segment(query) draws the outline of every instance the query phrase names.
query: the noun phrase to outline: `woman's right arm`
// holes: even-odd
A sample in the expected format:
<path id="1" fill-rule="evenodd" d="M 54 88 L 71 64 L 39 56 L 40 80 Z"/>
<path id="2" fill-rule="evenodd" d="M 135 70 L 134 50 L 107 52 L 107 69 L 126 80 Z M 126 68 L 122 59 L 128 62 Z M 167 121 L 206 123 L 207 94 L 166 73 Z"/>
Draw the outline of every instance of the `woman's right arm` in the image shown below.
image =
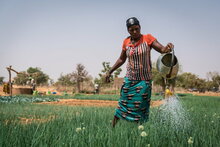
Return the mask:
<path id="1" fill-rule="evenodd" d="M 118 68 L 125 63 L 127 56 L 126 57 L 126 52 L 127 51 L 123 50 L 122 51 L 119 58 L 118 58 L 116 62 L 113 66 L 107 73 L 105 77 L 106 82 L 110 82 L 110 77 L 113 72 Z"/>
<path id="2" fill-rule="evenodd" d="M 171 52 L 174 47 L 175 46 L 171 43 L 169 43 L 165 46 L 164 46 L 161 44 L 156 40 L 152 43 L 152 45 L 151 46 L 157 51 L 161 53 L 166 53 Z"/>

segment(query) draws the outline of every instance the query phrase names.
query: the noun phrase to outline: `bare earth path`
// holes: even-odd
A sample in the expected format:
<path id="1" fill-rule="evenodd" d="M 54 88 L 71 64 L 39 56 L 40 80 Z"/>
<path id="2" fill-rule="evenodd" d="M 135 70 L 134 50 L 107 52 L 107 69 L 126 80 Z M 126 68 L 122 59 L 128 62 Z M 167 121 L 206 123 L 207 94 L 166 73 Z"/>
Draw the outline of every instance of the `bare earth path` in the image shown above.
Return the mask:
<path id="1" fill-rule="evenodd" d="M 76 106 L 86 106 L 103 107 L 117 107 L 118 103 L 118 101 L 101 100 L 87 100 L 71 99 L 60 99 L 60 101 L 56 102 L 43 102 L 38 104 L 46 104 L 59 105 Z M 151 101 L 151 107 L 159 106 L 160 105 L 164 103 L 164 101 L 158 100 L 156 101 Z"/>

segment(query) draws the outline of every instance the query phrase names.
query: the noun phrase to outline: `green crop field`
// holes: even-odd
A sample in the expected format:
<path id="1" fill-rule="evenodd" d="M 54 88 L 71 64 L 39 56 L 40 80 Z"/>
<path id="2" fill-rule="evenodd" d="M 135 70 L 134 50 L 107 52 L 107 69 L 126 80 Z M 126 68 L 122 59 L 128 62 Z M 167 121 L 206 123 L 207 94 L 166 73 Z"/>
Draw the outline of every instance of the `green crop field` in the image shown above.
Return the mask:
<path id="1" fill-rule="evenodd" d="M 115 108 L 111 107 L 88 107 L 66 106 L 44 105 L 27 102 L 0 103 L 0 146 L 4 147 L 43 146 L 50 146 L 97 147 L 101 146 L 108 147 L 122 147 L 126 146 L 131 147 L 145 147 L 149 146 L 154 147 L 183 147 L 187 146 L 204 147 L 216 147 L 220 146 L 220 97 L 210 97 L 187 95 L 183 95 L 176 99 L 170 99 L 165 104 L 158 107 L 151 108 L 150 118 L 149 121 L 140 126 L 140 124 L 128 122 L 122 120 L 121 119 L 114 129 L 111 127 L 111 123 Z"/>

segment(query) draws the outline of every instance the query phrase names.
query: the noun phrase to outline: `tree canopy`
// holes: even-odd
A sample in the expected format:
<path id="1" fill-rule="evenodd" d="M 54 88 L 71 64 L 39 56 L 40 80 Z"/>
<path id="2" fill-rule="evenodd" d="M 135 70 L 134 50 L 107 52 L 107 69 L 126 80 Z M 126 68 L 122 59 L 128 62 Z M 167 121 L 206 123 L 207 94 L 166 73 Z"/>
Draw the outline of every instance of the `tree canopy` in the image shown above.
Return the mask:
<path id="1" fill-rule="evenodd" d="M 27 71 L 20 72 L 20 74 L 17 74 L 17 75 L 14 79 L 15 84 L 20 85 L 24 85 L 26 84 L 28 80 L 33 79 L 34 79 L 36 84 L 38 85 L 43 84 L 48 84 L 49 76 L 46 74 L 38 67 L 32 68 L 34 67 L 29 67 L 27 70 Z"/>
<path id="2" fill-rule="evenodd" d="M 72 86 L 76 83 L 72 80 L 72 74 L 71 73 L 64 75 L 62 73 L 58 79 L 58 82 L 57 80 L 56 85 L 68 86 Z"/>
<path id="3" fill-rule="evenodd" d="M 4 77 L 0 77 L 0 84 L 3 84 Z"/>
<path id="4" fill-rule="evenodd" d="M 99 78 L 97 78 L 95 79 L 95 83 L 102 85 L 106 85 L 105 84 L 104 80 L 105 82 L 105 77 L 104 77 L 109 70 L 111 69 L 110 62 L 102 62 L 103 69 L 102 69 L 100 74 L 99 72 Z M 122 70 L 123 69 L 119 68 L 118 69 L 114 71 L 113 75 L 110 77 L 110 81 L 113 81 L 115 77 L 116 79 L 120 74 Z"/>
<path id="5" fill-rule="evenodd" d="M 77 91 L 80 92 L 81 90 L 81 84 L 82 82 L 87 80 L 89 79 L 88 74 L 88 73 L 85 68 L 85 66 L 81 64 L 77 64 L 76 69 L 77 70 L 73 71 L 72 76 L 72 81 L 74 81 L 76 83 L 77 87 Z"/>

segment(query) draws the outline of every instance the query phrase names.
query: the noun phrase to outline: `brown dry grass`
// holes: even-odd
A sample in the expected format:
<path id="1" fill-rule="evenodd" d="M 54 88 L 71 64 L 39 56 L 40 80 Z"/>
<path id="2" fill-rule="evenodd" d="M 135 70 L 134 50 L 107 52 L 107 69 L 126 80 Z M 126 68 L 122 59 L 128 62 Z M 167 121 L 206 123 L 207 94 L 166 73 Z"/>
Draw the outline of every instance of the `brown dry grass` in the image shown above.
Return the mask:
<path id="1" fill-rule="evenodd" d="M 61 99 L 60 101 L 54 102 L 47 102 L 37 103 L 40 104 L 47 104 L 58 105 L 75 106 L 86 106 L 103 107 L 117 107 L 118 103 L 118 101 L 101 100 L 87 100 L 71 99 Z M 161 100 L 156 100 L 158 101 L 151 101 L 151 107 L 155 107 L 159 106 L 165 102 Z"/>
<path id="2" fill-rule="evenodd" d="M 55 119 L 56 116 L 54 115 L 52 115 L 47 118 L 36 118 L 35 116 L 25 117 L 18 117 L 18 121 L 15 121 L 13 120 L 14 121 L 6 120 L 3 122 L 7 125 L 11 123 L 18 123 L 24 125 L 26 125 L 34 123 L 45 123 L 50 121 L 54 119 Z"/>
<path id="3" fill-rule="evenodd" d="M 38 123 L 43 123 L 48 122 L 54 119 L 56 117 L 53 115 L 51 116 L 50 116 L 47 118 L 41 119 L 43 118 L 36 118 L 32 117 L 32 118 L 18 117 L 19 121 L 20 124 L 24 124 L 27 125 L 25 124 Z"/>

